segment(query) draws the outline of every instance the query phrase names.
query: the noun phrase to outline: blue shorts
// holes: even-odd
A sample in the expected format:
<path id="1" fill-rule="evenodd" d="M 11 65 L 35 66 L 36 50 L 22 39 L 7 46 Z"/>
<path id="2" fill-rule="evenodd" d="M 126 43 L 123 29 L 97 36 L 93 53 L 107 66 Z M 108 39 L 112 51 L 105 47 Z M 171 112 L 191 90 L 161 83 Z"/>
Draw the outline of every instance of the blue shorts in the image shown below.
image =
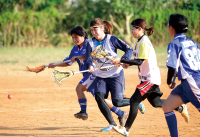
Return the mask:
<path id="1" fill-rule="evenodd" d="M 96 78 L 96 76 L 91 73 L 86 73 L 86 75 L 85 73 L 83 78 L 79 83 L 79 84 L 86 85 L 87 85 L 86 88 L 88 92 L 89 92 L 94 96 L 95 96 L 94 93 L 94 81 Z"/>
<path id="2" fill-rule="evenodd" d="M 106 95 L 105 98 L 107 98 L 110 90 L 111 95 L 111 98 L 114 99 L 122 100 L 123 98 L 123 93 L 125 85 L 125 81 L 123 69 L 120 73 L 120 75 L 115 77 L 109 78 L 104 78 L 96 77 L 95 82 L 95 92 L 102 92 Z"/>
<path id="3" fill-rule="evenodd" d="M 186 79 L 184 79 L 182 80 L 180 85 L 179 85 L 173 90 L 172 90 L 171 94 L 175 94 L 180 96 L 182 100 L 185 104 L 189 102 L 191 102 L 200 112 L 200 87 L 199 89 L 200 85 L 200 73 L 198 76 L 198 72 L 197 74 L 194 75 L 196 76 L 191 76 Z"/>

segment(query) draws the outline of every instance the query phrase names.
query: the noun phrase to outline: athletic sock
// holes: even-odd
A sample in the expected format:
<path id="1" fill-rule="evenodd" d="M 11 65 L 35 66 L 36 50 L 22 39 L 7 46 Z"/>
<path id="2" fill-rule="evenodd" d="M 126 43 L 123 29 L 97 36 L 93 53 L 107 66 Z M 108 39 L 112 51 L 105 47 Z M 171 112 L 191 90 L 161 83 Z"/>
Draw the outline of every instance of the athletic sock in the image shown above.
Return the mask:
<path id="1" fill-rule="evenodd" d="M 178 136 L 177 121 L 174 111 L 166 113 L 165 112 L 165 117 L 167 122 L 171 137 L 178 137 Z"/>
<path id="2" fill-rule="evenodd" d="M 85 113 L 86 113 L 87 103 L 87 99 L 85 98 L 81 98 L 83 99 L 78 99 L 79 105 L 80 103 L 81 111 Z"/>
<path id="3" fill-rule="evenodd" d="M 118 115 L 118 117 L 121 117 L 123 115 L 123 111 L 121 111 L 118 107 L 114 106 L 111 108 L 111 111 Z"/>

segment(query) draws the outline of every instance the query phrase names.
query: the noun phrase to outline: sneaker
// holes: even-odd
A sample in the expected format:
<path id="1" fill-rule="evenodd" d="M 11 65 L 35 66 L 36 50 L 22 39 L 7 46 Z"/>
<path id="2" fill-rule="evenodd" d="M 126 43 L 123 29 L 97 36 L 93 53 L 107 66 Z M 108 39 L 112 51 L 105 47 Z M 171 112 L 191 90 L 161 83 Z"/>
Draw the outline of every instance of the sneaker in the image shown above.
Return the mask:
<path id="1" fill-rule="evenodd" d="M 101 131 L 112 131 L 113 125 L 109 125 L 108 127 L 101 129 Z"/>
<path id="2" fill-rule="evenodd" d="M 78 113 L 74 114 L 75 117 L 83 120 L 87 120 L 88 118 L 88 114 L 81 111 Z"/>
<path id="3" fill-rule="evenodd" d="M 141 102 L 138 106 L 138 108 L 143 115 L 145 112 L 145 108 L 143 103 Z"/>
<path id="4" fill-rule="evenodd" d="M 125 123 L 128 116 L 128 113 L 124 111 L 123 110 L 123 115 L 120 117 L 118 117 L 120 125 L 121 126 L 123 127 Z"/>
<path id="5" fill-rule="evenodd" d="M 187 122 L 188 124 L 189 120 L 189 114 L 187 109 L 187 105 L 185 104 L 182 105 L 183 109 L 181 113 L 181 114 L 184 118 L 186 123 Z"/>
<path id="6" fill-rule="evenodd" d="M 117 126 L 113 126 L 114 131 L 115 131 L 125 136 L 126 137 L 130 134 L 128 133 L 130 132 L 126 131 L 125 127 L 120 128 Z"/>

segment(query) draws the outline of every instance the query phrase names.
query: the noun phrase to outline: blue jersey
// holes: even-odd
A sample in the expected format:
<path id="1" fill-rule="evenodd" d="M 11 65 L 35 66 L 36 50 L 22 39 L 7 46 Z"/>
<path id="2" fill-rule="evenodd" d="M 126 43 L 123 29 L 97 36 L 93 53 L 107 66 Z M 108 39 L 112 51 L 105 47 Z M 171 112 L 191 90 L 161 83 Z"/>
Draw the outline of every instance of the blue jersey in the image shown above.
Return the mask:
<path id="1" fill-rule="evenodd" d="M 200 72 L 200 56 L 199 47 L 197 43 L 186 36 L 182 33 L 180 34 L 176 34 L 173 40 L 169 43 L 167 51 L 168 52 L 168 56 L 166 66 L 168 66 L 176 69 L 177 72 L 178 70 L 178 78 L 179 80 L 188 78 L 190 75 L 194 76 L 196 72 L 197 73 Z"/>
<path id="2" fill-rule="evenodd" d="M 83 44 L 81 48 L 78 47 L 80 46 L 76 45 L 74 46 L 71 51 L 69 56 L 64 59 L 63 61 L 71 60 L 72 57 L 77 56 L 85 56 L 86 52 L 86 46 L 88 42 L 88 40 L 86 39 Z M 84 64 L 85 64 L 85 60 L 82 59 L 78 59 L 77 62 L 79 66 L 79 71 L 87 70 L 87 69 Z M 70 62 L 69 64 L 71 65 Z"/>

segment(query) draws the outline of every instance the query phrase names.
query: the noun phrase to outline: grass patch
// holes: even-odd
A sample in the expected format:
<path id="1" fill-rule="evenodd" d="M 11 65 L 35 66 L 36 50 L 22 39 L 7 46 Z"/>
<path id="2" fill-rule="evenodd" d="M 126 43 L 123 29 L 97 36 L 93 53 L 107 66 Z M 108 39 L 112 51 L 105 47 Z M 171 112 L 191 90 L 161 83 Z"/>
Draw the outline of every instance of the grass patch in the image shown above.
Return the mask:
<path id="1" fill-rule="evenodd" d="M 69 55 L 72 48 L 72 47 L 67 48 L 61 47 L 63 48 L 59 48 L 51 47 L 53 48 L 48 47 L 50 48 L 0 48 L 0 65 L 3 66 L 7 65 L 13 67 L 8 67 L 11 68 L 13 70 L 18 70 L 22 68 L 25 68 L 25 66 L 33 66 L 31 67 L 42 65 L 46 65 L 50 63 L 54 63 L 62 61 L 63 59 Z M 159 67 L 162 68 L 166 68 L 167 51 L 167 47 L 163 47 L 159 48 L 155 48 L 158 64 Z M 120 58 L 124 53 L 122 51 L 118 50 L 118 54 Z"/>

